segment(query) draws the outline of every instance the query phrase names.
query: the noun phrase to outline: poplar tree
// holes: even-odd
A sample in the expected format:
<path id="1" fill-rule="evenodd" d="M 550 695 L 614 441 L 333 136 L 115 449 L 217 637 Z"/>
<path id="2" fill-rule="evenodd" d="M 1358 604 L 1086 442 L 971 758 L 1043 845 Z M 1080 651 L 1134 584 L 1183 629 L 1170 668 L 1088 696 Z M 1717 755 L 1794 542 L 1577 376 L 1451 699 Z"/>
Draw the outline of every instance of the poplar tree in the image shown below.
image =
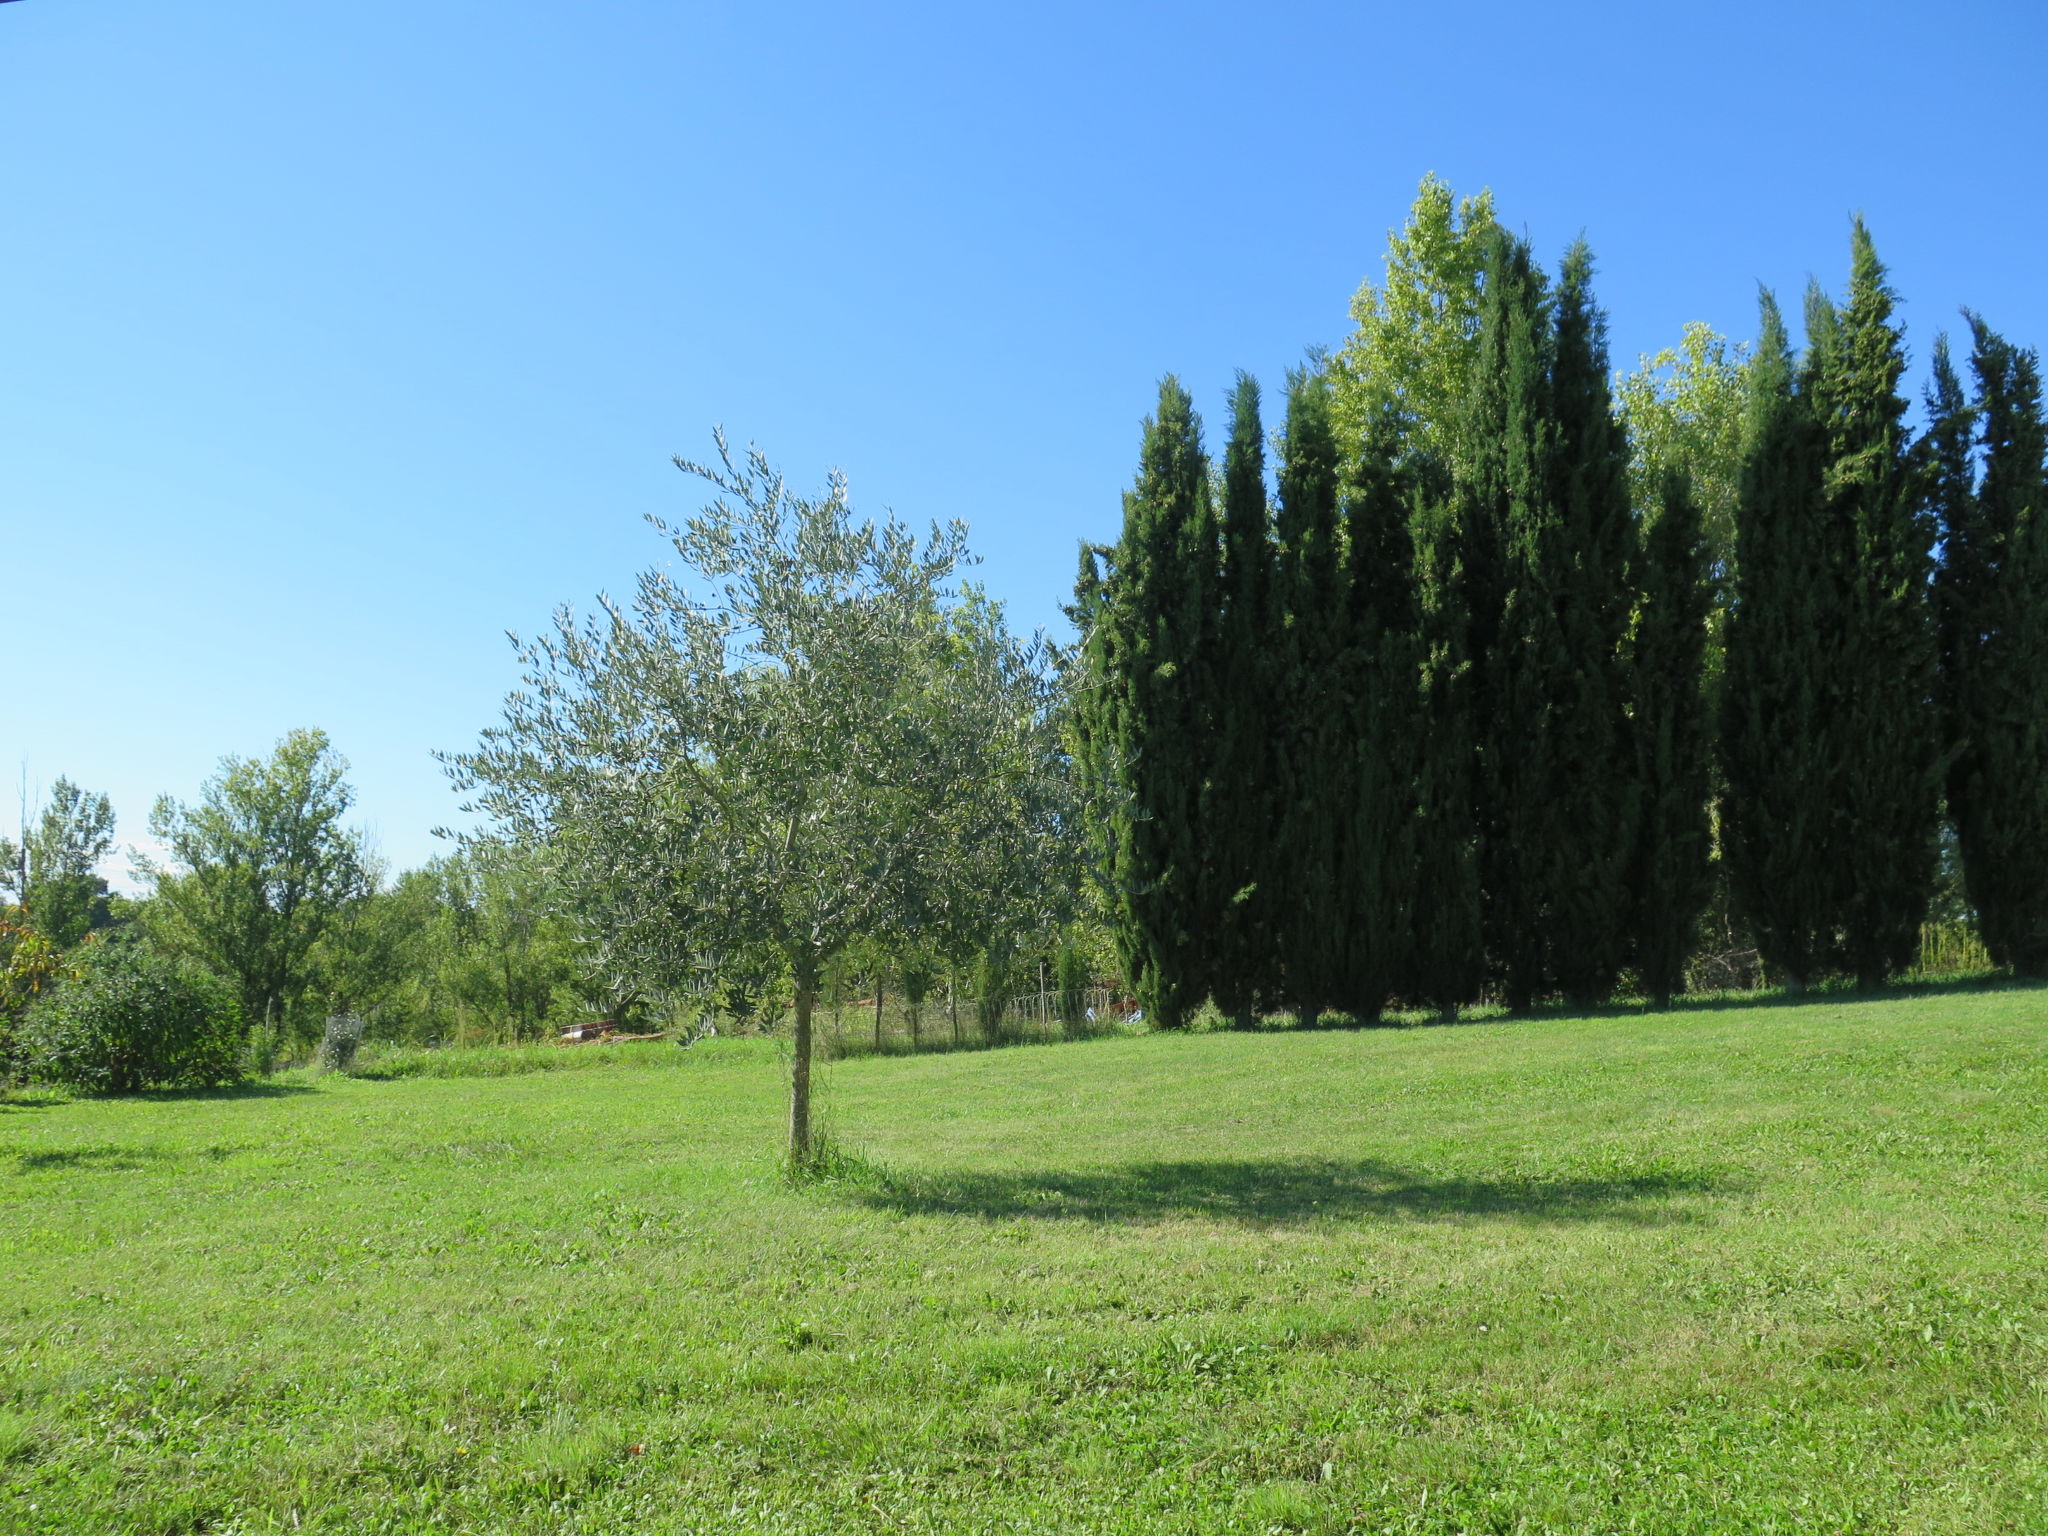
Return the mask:
<path id="1" fill-rule="evenodd" d="M 1971 315 L 1976 405 L 1966 407 L 1944 343 L 1937 345 L 1930 443 L 1936 505 L 1941 517 L 1942 563 L 1937 584 L 1949 767 L 1948 798 L 1962 854 L 1966 889 L 1992 959 L 2026 976 L 2048 975 L 2048 477 L 2048 425 L 2044 425 L 2038 362 L 2033 351 L 2016 348 Z M 1972 438 L 1982 453 L 1982 485 L 1971 486 Z"/>
<path id="2" fill-rule="evenodd" d="M 1822 970 L 1832 945 L 1838 889 L 1832 863 L 1838 765 L 1836 674 L 1845 617 L 1822 504 L 1826 441 L 1796 372 L 1777 302 L 1766 292 L 1761 299 L 1762 333 L 1750 375 L 1745 457 L 1736 512 L 1736 581 L 1728 623 L 1719 751 L 1726 785 L 1721 827 L 1724 855 L 1737 905 L 1747 918 L 1762 958 L 1796 994 Z"/>
<path id="3" fill-rule="evenodd" d="M 1643 988 L 1660 1009 L 1682 985 L 1694 930 L 1711 888 L 1709 815 L 1711 740 L 1703 689 L 1711 599 L 1709 548 L 1689 475 L 1667 468 L 1660 488 L 1656 514 L 1642 538 L 1637 581 L 1639 607 L 1630 646 L 1632 729 L 1638 809 L 1629 884 L 1632 903 L 1632 958 Z"/>
<path id="4" fill-rule="evenodd" d="M 1156 1026 L 1177 1028 L 1210 988 L 1212 934 L 1204 921 L 1204 897 L 1213 887 L 1204 864 L 1202 812 L 1213 722 L 1208 661 L 1213 656 L 1218 578 L 1217 533 L 1199 419 L 1185 389 L 1170 375 L 1161 384 L 1157 413 L 1144 423 L 1137 483 L 1125 494 L 1123 535 L 1112 551 L 1085 551 L 1074 616 L 1082 631 L 1083 702 L 1076 708 L 1082 766 L 1103 797 L 1096 832 L 1119 954 L 1136 995 Z"/>
<path id="5" fill-rule="evenodd" d="M 1207 673 L 1215 681 L 1216 764 L 1203 817 L 1210 874 L 1206 904 L 1215 927 L 1213 995 L 1219 1009 L 1243 1026 L 1261 1005 L 1275 1001 L 1279 986 L 1272 907 L 1273 841 L 1277 817 L 1272 779 L 1275 687 L 1280 679 L 1272 522 L 1265 480 L 1265 455 L 1259 385 L 1250 375 L 1240 371 L 1231 398 L 1231 431 L 1224 458 L 1220 629 L 1216 656 Z"/>
<path id="6" fill-rule="evenodd" d="M 1311 1023 L 1336 998 L 1339 917 L 1338 827 L 1349 808 L 1351 789 L 1342 770 L 1348 746 L 1345 715 L 1332 696 L 1332 684 L 1342 647 L 1343 596 L 1339 457 L 1327 382 L 1321 375 L 1302 370 L 1291 373 L 1278 476 L 1276 588 L 1282 619 L 1275 653 L 1280 670 L 1270 693 L 1281 713 L 1274 735 L 1278 761 L 1272 784 L 1279 806 L 1273 843 L 1276 877 L 1269 892 L 1287 1001 L 1303 1020 Z"/>
<path id="7" fill-rule="evenodd" d="M 1831 855 L 1842 886 L 1841 959 L 1866 989 L 1913 960 L 1935 879 L 1939 800 L 1938 724 L 1935 712 L 1936 650 L 1928 600 L 1933 542 L 1898 385 L 1906 366 L 1900 332 L 1891 320 L 1894 297 L 1861 219 L 1853 225 L 1851 287 L 1813 370 L 1816 402 L 1826 436 L 1825 515 L 1835 530 L 1834 548 L 1848 557 L 1835 579 L 1848 598 L 1836 712 L 1841 798 L 1835 810 L 1844 835 Z"/>

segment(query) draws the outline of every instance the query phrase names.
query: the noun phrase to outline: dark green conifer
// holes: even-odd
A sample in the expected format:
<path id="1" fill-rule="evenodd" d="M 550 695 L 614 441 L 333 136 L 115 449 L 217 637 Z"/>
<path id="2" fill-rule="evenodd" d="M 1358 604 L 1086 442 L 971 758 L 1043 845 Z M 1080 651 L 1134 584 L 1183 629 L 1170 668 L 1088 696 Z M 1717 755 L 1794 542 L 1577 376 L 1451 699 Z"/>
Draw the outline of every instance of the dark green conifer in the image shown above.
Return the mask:
<path id="1" fill-rule="evenodd" d="M 1157 1026 L 1177 1028 L 1210 988 L 1212 935 L 1204 921 L 1203 800 L 1211 764 L 1212 692 L 1205 668 L 1215 646 L 1219 546 L 1199 421 L 1187 392 L 1170 376 L 1162 382 L 1157 415 L 1145 422 L 1137 484 L 1124 496 L 1124 533 L 1113 551 L 1085 551 L 1073 614 L 1082 634 L 1076 723 L 1082 769 L 1103 792 L 1096 831 L 1120 956 L 1136 995 Z"/>
<path id="2" fill-rule="evenodd" d="M 1487 949 L 1513 1009 L 1527 1008 L 1549 976 L 1555 850 L 1567 832 L 1549 799 L 1557 773 L 1547 742 L 1554 678 L 1569 661 L 1553 594 L 1543 583 L 1561 554 L 1553 500 L 1552 462 L 1555 434 L 1549 378 L 1552 337 L 1545 286 L 1525 243 L 1499 232 L 1489 246 L 1478 361 L 1463 437 L 1470 451 L 1458 497 L 1459 541 L 1470 626 L 1469 655 L 1476 670 L 1472 720 L 1478 748 L 1476 808 Z"/>
<path id="3" fill-rule="evenodd" d="M 1711 606 L 1707 545 L 1688 476 L 1675 469 L 1664 478 L 1655 517 L 1642 537 L 1637 581 L 1639 606 L 1630 648 L 1633 741 L 1638 811 L 1630 876 L 1633 962 L 1645 992 L 1662 1009 L 1682 986 L 1697 921 L 1710 893 L 1710 734 L 1703 691 L 1705 652 Z"/>
<path id="4" fill-rule="evenodd" d="M 1485 973 L 1478 851 L 1476 730 L 1480 675 L 1472 660 L 1471 586 L 1461 553 L 1467 542 L 1447 484 L 1412 487 L 1410 521 L 1415 549 L 1419 619 L 1417 643 L 1419 729 L 1413 763 L 1414 812 L 1409 831 L 1412 852 L 1404 993 L 1437 1009 L 1446 1019 L 1479 997 Z"/>
<path id="5" fill-rule="evenodd" d="M 1338 450 L 1327 382 L 1320 374 L 1302 370 L 1291 373 L 1278 481 L 1276 596 L 1281 619 L 1274 654 L 1278 662 L 1271 694 L 1278 712 L 1272 737 L 1277 759 L 1271 786 L 1279 808 L 1273 839 L 1275 877 L 1268 891 L 1286 1000 L 1305 1021 L 1312 1021 L 1334 1002 L 1337 986 L 1337 828 L 1348 809 L 1351 791 L 1342 773 L 1346 720 L 1333 705 L 1331 686 L 1340 653 L 1344 603 Z"/>
<path id="6" fill-rule="evenodd" d="M 1846 614 L 1823 511 L 1825 436 L 1797 379 L 1783 321 L 1773 297 L 1762 296 L 1762 334 L 1751 372 L 1747 443 L 1736 520 L 1736 583 L 1726 634 L 1720 749 L 1726 793 L 1722 813 L 1722 842 L 1732 889 L 1766 964 L 1797 992 L 1821 972 L 1833 947 L 1839 888 L 1833 864 L 1839 776 L 1834 672 L 1840 660 Z"/>
<path id="7" fill-rule="evenodd" d="M 1424 750 L 1418 608 L 1406 478 L 1397 466 L 1401 436 L 1387 412 L 1366 430 L 1363 451 L 1353 468 L 1344 511 L 1346 566 L 1336 661 L 1329 691 L 1332 709 L 1341 721 L 1331 770 L 1341 794 L 1336 805 L 1337 897 L 1332 930 L 1331 1003 L 1360 1022 L 1372 1022 L 1408 980 L 1417 878 L 1416 797 Z"/>
<path id="8" fill-rule="evenodd" d="M 1950 756 L 1948 797 L 1963 859 L 1965 886 L 1992 959 L 2028 977 L 2048 974 L 2048 473 L 2048 424 L 2044 424 L 2037 357 L 2006 342 L 1972 315 L 1977 405 L 1967 408 L 1944 345 L 1937 346 L 1930 438 L 1934 499 L 1941 520 L 1942 562 L 1938 583 L 1947 743 Z M 1970 485 L 1973 426 L 1983 455 L 1982 485 Z"/>
<path id="9" fill-rule="evenodd" d="M 1933 537 L 1897 386 L 1906 366 L 1900 332 L 1891 320 L 1894 298 L 1861 219 L 1853 227 L 1850 295 L 1813 366 L 1815 402 L 1828 447 L 1824 505 L 1837 551 L 1847 546 L 1848 561 L 1835 574 L 1848 601 L 1833 731 L 1839 756 L 1841 799 L 1835 808 L 1842 835 L 1832 855 L 1841 885 L 1841 960 L 1863 987 L 1875 986 L 1918 954 L 1920 930 L 1934 888 L 1939 805 L 1936 645 L 1928 599 Z"/>
<path id="10" fill-rule="evenodd" d="M 1633 906 L 1628 878 L 1642 793 L 1629 731 L 1631 580 L 1636 550 L 1627 435 L 1612 405 L 1605 316 L 1592 299 L 1592 255 L 1582 240 L 1566 253 L 1557 286 L 1551 388 L 1554 433 L 1550 455 L 1551 495 L 1542 532 L 1514 542 L 1529 563 L 1516 571 L 1517 584 L 1545 595 L 1547 611 L 1530 635 L 1532 659 L 1538 644 L 1554 646 L 1541 679 L 1546 724 L 1535 750 L 1548 781 L 1539 791 L 1552 837 L 1544 852 L 1549 986 L 1583 1006 L 1609 996 L 1627 956 Z"/>
<path id="11" fill-rule="evenodd" d="M 1232 425 L 1223 468 L 1222 559 L 1218 648 L 1208 674 L 1215 680 L 1216 766 L 1208 787 L 1205 840 L 1210 866 L 1209 907 L 1215 927 L 1213 995 L 1219 1009 L 1242 1025 L 1278 996 L 1277 937 L 1271 911 L 1277 808 L 1273 792 L 1275 697 L 1282 657 L 1274 582 L 1273 531 L 1265 480 L 1265 452 L 1258 383 L 1241 371 L 1231 398 Z"/>

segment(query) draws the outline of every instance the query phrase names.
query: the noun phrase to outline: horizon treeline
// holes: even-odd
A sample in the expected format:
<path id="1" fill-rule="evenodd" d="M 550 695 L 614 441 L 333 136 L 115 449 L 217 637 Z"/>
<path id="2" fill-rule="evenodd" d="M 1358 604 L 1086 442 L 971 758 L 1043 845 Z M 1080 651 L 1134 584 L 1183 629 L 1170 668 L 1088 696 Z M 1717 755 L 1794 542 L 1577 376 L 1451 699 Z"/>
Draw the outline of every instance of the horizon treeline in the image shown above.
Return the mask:
<path id="1" fill-rule="evenodd" d="M 1549 275 L 1481 197 L 1459 201 L 1431 178 L 1390 251 L 1386 284 L 1360 290 L 1351 342 L 1289 375 L 1280 429 L 1269 438 L 1258 382 L 1240 374 L 1215 456 L 1189 393 L 1170 375 L 1147 422 L 1117 544 L 1084 547 L 1072 613 L 1074 757 L 1100 804 L 1090 830 L 1125 975 L 1156 1019 L 1171 1026 L 1206 1000 L 1240 1022 L 1272 1010 L 1370 1020 L 1395 1003 L 1452 1013 L 1487 992 L 1519 1010 L 1553 996 L 1591 1006 L 1629 985 L 1661 1005 L 1682 989 L 1711 905 L 1791 991 L 1833 974 L 1873 987 L 1914 960 L 1950 826 L 1969 903 L 1994 962 L 2031 975 L 2048 966 L 2048 562 L 2039 366 L 1972 314 L 1968 386 L 1938 341 L 1924 434 L 1908 429 L 1903 335 L 1869 231 L 1854 222 L 1847 296 L 1808 290 L 1800 354 L 1766 292 L 1758 344 L 1735 354 L 1703 328 L 1635 377 L 1615 379 L 1583 241 Z"/>

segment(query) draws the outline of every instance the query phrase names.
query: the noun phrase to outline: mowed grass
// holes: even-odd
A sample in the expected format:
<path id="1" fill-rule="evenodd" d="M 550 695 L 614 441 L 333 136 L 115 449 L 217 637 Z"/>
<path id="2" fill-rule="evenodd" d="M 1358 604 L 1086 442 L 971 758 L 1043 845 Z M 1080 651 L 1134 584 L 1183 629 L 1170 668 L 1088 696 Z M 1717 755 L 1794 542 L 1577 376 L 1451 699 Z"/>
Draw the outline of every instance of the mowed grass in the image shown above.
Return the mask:
<path id="1" fill-rule="evenodd" d="M 597 1071 L 290 1083 L 230 1096 L 22 1103 L 0 1110 L 6 1290 L 0 1337 L 0 1523 L 18 1531 L 915 1532 L 1973 1532 L 2048 1531 L 2048 991 L 2005 990 L 1401 1030 L 1164 1037 L 834 1065 L 824 1087 L 833 1136 L 856 1154 L 836 1180 L 792 1188 L 777 1173 L 783 1067 L 772 1043 L 641 1048 Z"/>

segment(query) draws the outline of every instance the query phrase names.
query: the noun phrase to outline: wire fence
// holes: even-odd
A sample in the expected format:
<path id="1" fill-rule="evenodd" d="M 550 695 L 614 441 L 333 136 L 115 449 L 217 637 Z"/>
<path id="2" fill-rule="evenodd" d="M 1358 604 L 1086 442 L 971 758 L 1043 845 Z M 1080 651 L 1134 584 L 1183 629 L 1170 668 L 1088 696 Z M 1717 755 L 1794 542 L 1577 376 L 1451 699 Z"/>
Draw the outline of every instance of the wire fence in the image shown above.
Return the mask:
<path id="1" fill-rule="evenodd" d="M 990 1048 L 1005 1045 L 1091 1038 L 1142 1025 L 1142 1019 L 1128 995 L 1108 986 L 969 998 L 933 994 L 917 1002 L 884 992 L 879 1015 L 874 997 L 847 997 L 821 1004 L 814 1016 L 814 1034 L 824 1053 L 833 1058 Z"/>

